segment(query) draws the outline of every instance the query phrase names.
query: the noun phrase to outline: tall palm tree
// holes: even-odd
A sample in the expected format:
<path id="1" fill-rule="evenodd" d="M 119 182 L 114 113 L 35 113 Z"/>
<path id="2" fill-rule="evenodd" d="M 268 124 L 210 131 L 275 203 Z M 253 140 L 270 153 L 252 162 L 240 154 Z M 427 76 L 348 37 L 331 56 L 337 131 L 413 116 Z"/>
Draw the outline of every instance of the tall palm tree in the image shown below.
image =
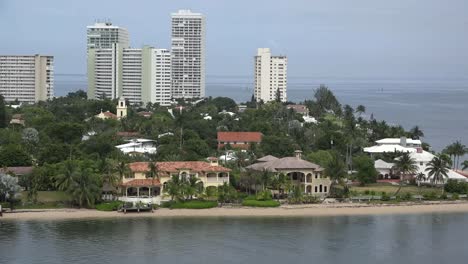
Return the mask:
<path id="1" fill-rule="evenodd" d="M 455 156 L 454 167 L 456 169 L 460 168 L 459 167 L 460 157 L 466 154 L 466 146 L 462 144 L 458 139 L 454 144 L 453 142 L 453 151 Z"/>
<path id="2" fill-rule="evenodd" d="M 148 169 L 149 170 L 145 173 L 146 177 L 147 178 L 151 178 L 154 182 L 154 179 L 156 179 L 160 180 L 159 169 L 159 168 L 156 162 L 149 162 Z"/>
<path id="3" fill-rule="evenodd" d="M 417 184 L 419 189 L 419 193 L 421 194 L 421 183 L 427 179 L 425 174 L 422 172 L 421 172 L 417 174 L 416 177 Z"/>
<path id="4" fill-rule="evenodd" d="M 76 161 L 71 160 L 68 160 L 64 161 L 63 166 L 60 170 L 60 174 L 56 176 L 55 184 L 58 189 L 62 191 L 64 191 L 68 189 L 69 188 L 73 181 L 73 177 L 76 175 L 78 166 L 79 166 Z"/>
<path id="5" fill-rule="evenodd" d="M 435 156 L 428 164 L 426 170 L 428 172 L 428 176 L 431 182 L 434 186 L 438 183 L 440 182 L 440 183 L 444 184 L 445 180 L 445 178 L 448 178 L 448 175 L 450 167 L 445 159 L 439 156 L 440 157 Z"/>
<path id="6" fill-rule="evenodd" d="M 277 173 L 279 174 L 275 174 L 272 181 L 272 184 L 274 187 L 278 192 L 278 196 L 277 198 L 279 202 L 281 190 L 283 190 L 284 189 L 288 179 L 287 179 L 286 175 L 282 173 Z"/>
<path id="7" fill-rule="evenodd" d="M 111 186 L 115 186 L 119 183 L 120 177 L 116 170 L 116 165 L 114 160 L 108 159 L 102 159 L 100 163 L 100 167 L 99 170 L 102 176 L 102 179 L 103 183 L 109 184 Z"/>
<path id="8" fill-rule="evenodd" d="M 416 173 L 418 169 L 418 165 L 417 167 L 416 162 L 413 158 L 412 159 L 409 153 L 405 153 L 397 159 L 394 166 L 395 166 L 395 170 L 399 172 L 400 176 L 400 184 L 398 189 L 395 193 L 396 196 L 402 188 L 402 184 L 405 176 L 411 175 Z"/>
<path id="9" fill-rule="evenodd" d="M 84 206 L 90 207 L 94 205 L 97 200 L 99 199 L 101 191 L 100 187 L 99 179 L 96 174 L 94 174 L 90 168 L 81 168 L 74 174 L 72 182 L 68 189 L 75 202 L 77 202 L 80 208 Z"/>
<path id="10" fill-rule="evenodd" d="M 409 132 L 410 137 L 413 139 L 421 139 L 419 138 L 424 137 L 424 133 L 423 132 L 419 127 L 419 125 L 418 127 L 417 125 L 413 127 Z"/>

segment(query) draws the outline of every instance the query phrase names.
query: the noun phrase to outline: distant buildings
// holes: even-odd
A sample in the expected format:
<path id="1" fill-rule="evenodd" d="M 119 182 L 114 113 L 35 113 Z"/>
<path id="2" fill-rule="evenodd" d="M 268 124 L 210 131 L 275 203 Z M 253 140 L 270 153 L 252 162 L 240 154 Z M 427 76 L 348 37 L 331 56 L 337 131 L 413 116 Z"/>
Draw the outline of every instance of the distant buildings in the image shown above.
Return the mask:
<path id="1" fill-rule="evenodd" d="M 189 10 L 180 10 L 172 15 L 172 45 L 171 49 L 172 55 L 172 96 L 175 98 L 199 98 L 205 96 L 205 17 L 199 13 L 193 13 Z"/>
<path id="2" fill-rule="evenodd" d="M 37 55 L 0 55 L 0 94 L 4 96 L 6 102 L 11 102 L 17 100 L 21 103 L 29 103 L 31 104 L 40 101 L 44 101 L 48 99 L 52 99 L 54 95 L 54 60 L 53 56 Z"/>
<path id="3" fill-rule="evenodd" d="M 93 25 L 87 27 L 87 50 L 92 49 L 108 49 L 112 48 L 113 44 L 118 44 L 124 48 L 128 48 L 130 46 L 129 41 L 129 35 L 127 29 L 118 26 L 114 26 L 111 22 L 98 22 Z"/>
<path id="4" fill-rule="evenodd" d="M 261 143 L 263 135 L 261 132 L 217 132 L 218 150 L 228 145 L 233 148 L 245 149 L 249 149 L 253 143 L 257 144 Z"/>
<path id="5" fill-rule="evenodd" d="M 287 56 L 272 56 L 269 48 L 259 48 L 255 57 L 255 88 L 254 95 L 256 100 L 267 102 L 276 100 L 278 96 L 281 102 L 287 102 Z"/>
<path id="6" fill-rule="evenodd" d="M 130 104 L 149 103 L 147 102 L 157 103 L 164 106 L 170 105 L 171 97 L 171 56 L 169 51 L 165 49 L 159 49 L 147 46 L 141 49 L 129 48 L 124 48 L 118 44 L 113 44 L 111 49 L 90 49 L 88 53 L 88 98 L 99 99 L 109 98 L 113 99 L 123 97 L 128 100 Z"/>

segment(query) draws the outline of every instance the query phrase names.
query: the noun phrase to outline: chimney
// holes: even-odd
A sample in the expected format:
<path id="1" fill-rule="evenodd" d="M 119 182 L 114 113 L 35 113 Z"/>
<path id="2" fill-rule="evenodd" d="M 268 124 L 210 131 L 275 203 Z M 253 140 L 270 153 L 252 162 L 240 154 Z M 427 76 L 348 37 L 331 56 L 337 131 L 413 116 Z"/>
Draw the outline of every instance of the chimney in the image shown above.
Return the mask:
<path id="1" fill-rule="evenodd" d="M 407 145 L 407 138 L 405 137 L 401 137 L 400 140 L 400 144 L 402 147 L 406 147 Z"/>
<path id="2" fill-rule="evenodd" d="M 417 147 L 419 148 L 417 148 L 416 147 L 417 153 L 423 153 L 423 149 L 421 147 Z"/>
<path id="3" fill-rule="evenodd" d="M 296 150 L 295 153 L 295 157 L 299 159 L 301 159 L 302 155 L 302 151 L 300 150 Z"/>

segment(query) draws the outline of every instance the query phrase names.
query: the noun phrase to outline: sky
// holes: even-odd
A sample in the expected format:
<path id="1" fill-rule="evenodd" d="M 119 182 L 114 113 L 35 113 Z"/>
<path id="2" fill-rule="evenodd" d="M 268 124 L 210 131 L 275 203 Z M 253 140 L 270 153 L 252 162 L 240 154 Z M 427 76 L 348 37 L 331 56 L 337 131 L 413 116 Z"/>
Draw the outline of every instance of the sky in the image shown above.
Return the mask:
<path id="1" fill-rule="evenodd" d="M 286 1 L 264 0 L 134 0 L 130 1 L 112 0 L 84 0 L 74 1 L 52 0 L 31 1 L 21 0 L 0 0 L 0 54 L 45 54 L 55 56 L 55 72 L 59 74 L 86 74 L 86 26 L 92 24 L 97 20 L 107 19 L 129 30 L 131 47 L 140 47 L 147 45 L 163 48 L 170 48 L 170 13 L 182 8 L 205 14 L 207 21 L 207 37 L 206 50 L 207 76 L 253 76 L 253 57 L 258 47 L 270 47 L 273 54 L 288 56 L 288 75 L 297 77 L 390 78 L 465 78 L 468 72 L 468 0 L 290 0 Z"/>

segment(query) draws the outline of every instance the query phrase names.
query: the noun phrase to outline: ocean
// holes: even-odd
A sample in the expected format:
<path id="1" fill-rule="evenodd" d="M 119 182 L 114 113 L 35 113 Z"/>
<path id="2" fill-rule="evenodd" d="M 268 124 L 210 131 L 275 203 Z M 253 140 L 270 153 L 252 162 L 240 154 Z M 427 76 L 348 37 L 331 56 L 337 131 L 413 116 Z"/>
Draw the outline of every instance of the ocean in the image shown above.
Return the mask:
<path id="1" fill-rule="evenodd" d="M 335 94 L 342 104 L 348 104 L 354 107 L 361 104 L 367 107 L 366 115 L 368 118 L 372 114 L 377 120 L 385 120 L 391 124 L 399 124 L 408 129 L 417 125 L 426 133 L 423 141 L 429 143 L 435 151 L 439 152 L 447 145 L 459 140 L 468 146 L 468 79 L 440 79 L 436 78 L 414 79 L 392 78 L 372 78 L 374 79 L 323 77 L 288 77 L 288 101 L 300 102 L 312 98 L 315 89 L 321 84 L 327 85 Z M 244 102 L 250 100 L 253 91 L 252 86 L 253 81 L 251 77 L 239 76 L 207 76 L 206 96 L 224 96 L 232 98 L 238 102 Z M 63 75 L 57 74 L 55 78 L 55 96 L 63 96 L 69 92 L 81 89 L 86 90 L 87 84 L 86 75 L 72 74 Z"/>
<path id="2" fill-rule="evenodd" d="M 169 218 L 103 219 L 40 221 L 0 221 L 0 263 L 35 263 L 39 264 L 88 263 L 138 264 L 143 263 L 251 263 L 263 264 L 284 263 L 412 263 L 416 264 L 439 263 L 464 263 L 468 257 L 466 248 L 468 213 L 454 214 L 388 215 L 366 216 L 241 218 Z"/>

